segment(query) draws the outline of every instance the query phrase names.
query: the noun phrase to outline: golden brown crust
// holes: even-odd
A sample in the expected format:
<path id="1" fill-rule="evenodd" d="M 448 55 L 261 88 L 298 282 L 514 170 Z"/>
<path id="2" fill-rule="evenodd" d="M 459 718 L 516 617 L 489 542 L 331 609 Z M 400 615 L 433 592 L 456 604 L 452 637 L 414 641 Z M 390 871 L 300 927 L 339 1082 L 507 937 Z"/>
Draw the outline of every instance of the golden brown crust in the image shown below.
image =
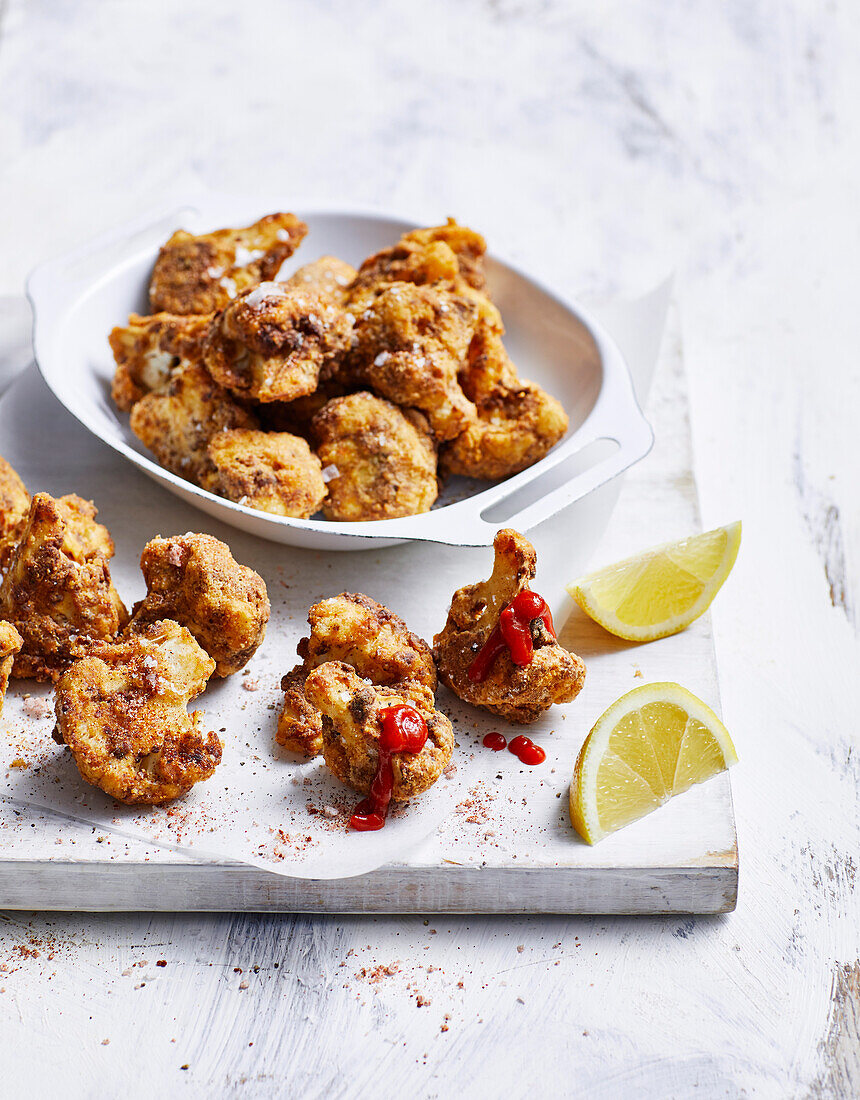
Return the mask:
<path id="1" fill-rule="evenodd" d="M 356 319 L 355 343 L 350 356 L 350 370 L 355 377 L 398 405 L 416 407 L 426 414 L 436 440 L 451 439 L 461 433 L 477 413 L 459 385 L 458 374 L 466 358 L 477 321 L 477 308 L 468 298 L 452 293 L 441 284 L 422 286 L 401 282 L 388 285 Z"/>
<path id="2" fill-rule="evenodd" d="M 323 753 L 326 764 L 338 779 L 361 794 L 368 794 L 378 766 L 378 744 L 382 726 L 379 711 L 402 703 L 412 706 L 423 716 L 427 725 L 428 735 L 425 745 L 418 753 L 396 753 L 392 755 L 393 800 L 405 801 L 429 789 L 449 764 L 454 746 L 453 728 L 447 717 L 435 708 L 432 690 L 413 683 L 394 687 L 380 687 L 359 676 L 351 666 L 340 662 L 326 662 L 309 674 L 305 686 L 306 697 L 322 713 Z"/>
<path id="3" fill-rule="evenodd" d="M 321 463 L 329 471 L 328 498 L 322 505 L 327 519 L 344 521 L 375 520 L 418 514 L 429 510 L 438 495 L 436 448 L 425 417 L 414 409 L 403 409 L 365 391 L 329 401 L 313 419 L 311 429 Z"/>
<path id="4" fill-rule="evenodd" d="M 203 340 L 210 322 L 210 316 L 182 316 L 162 312 L 151 316 L 130 315 L 126 326 L 116 326 L 109 335 L 109 342 L 117 365 L 112 386 L 112 397 L 119 410 L 130 411 L 133 405 L 149 392 L 163 392 L 180 362 L 198 362 L 201 356 Z"/>
<path id="5" fill-rule="evenodd" d="M 356 269 L 349 264 L 333 256 L 326 255 L 315 261 L 299 268 L 286 282 L 290 285 L 328 296 L 339 305 L 345 305 L 351 286 L 357 274 Z"/>
<path id="6" fill-rule="evenodd" d="M 91 503 L 74 496 L 57 499 L 39 492 L 32 499 L 26 524 L 0 589 L 0 616 L 13 624 L 23 639 L 23 647 L 14 660 L 13 676 L 55 681 L 70 662 L 83 654 L 95 642 L 114 637 L 128 619 L 127 611 L 113 586 L 107 562 L 113 551 L 113 543 L 106 529 L 93 521 L 97 511 Z"/>
<path id="7" fill-rule="evenodd" d="M 436 672 L 430 646 L 410 630 L 402 619 L 383 605 L 361 593 L 343 593 L 314 604 L 309 611 L 310 636 L 299 643 L 298 651 L 308 670 L 328 661 L 338 661 L 351 665 L 362 676 L 371 679 L 374 683 L 387 685 L 410 681 L 426 686 L 432 693 L 436 686 Z"/>
<path id="8" fill-rule="evenodd" d="M 60 679 L 54 692 L 58 734 L 70 749 L 83 779 L 126 804 L 159 804 L 183 796 L 194 784 L 210 777 L 221 760 L 222 744 L 216 733 L 200 731 L 201 712 L 186 713 L 188 701 L 203 691 L 215 665 L 186 629 L 171 621 L 157 622 L 118 642 L 97 644 L 89 654 L 74 662 Z"/>
<path id="9" fill-rule="evenodd" d="M 232 501 L 276 515 L 303 518 L 308 518 L 318 511 L 327 493 L 319 459 L 311 450 L 306 440 L 285 432 L 266 432 L 243 429 L 218 432 L 209 442 L 207 454 L 210 471 L 200 480 L 203 487 Z"/>
<path id="10" fill-rule="evenodd" d="M 5 459 L 0 456 L 0 574 L 5 569 L 25 526 L 30 504 L 30 497 L 19 475 Z"/>
<path id="11" fill-rule="evenodd" d="M 584 685 L 585 667 L 580 658 L 562 648 L 538 619 L 531 625 L 535 656 L 527 666 L 516 666 L 506 649 L 495 660 L 486 679 L 476 684 L 468 676 L 469 667 L 497 624 L 502 610 L 520 592 L 527 589 L 535 574 L 536 558 L 534 549 L 524 537 L 512 529 L 502 529 L 494 540 L 495 558 L 492 576 L 486 581 L 464 587 L 455 591 L 444 629 L 434 639 L 434 655 L 440 679 L 460 698 L 514 722 L 526 724 L 535 721 L 553 704 L 572 701 Z"/>
<path id="12" fill-rule="evenodd" d="M 449 218 L 447 225 L 414 230 L 402 236 L 396 245 L 382 250 L 367 258 L 362 264 L 349 290 L 349 306 L 357 314 L 364 311 L 387 285 L 396 282 L 407 282 L 422 285 L 444 282 L 453 285 L 461 293 L 466 286 L 482 293 L 487 288 L 482 264 L 487 242 L 478 234 Z"/>
<path id="13" fill-rule="evenodd" d="M 288 401 L 313 393 L 321 377 L 325 379 L 351 344 L 352 318 L 328 296 L 287 283 L 265 282 L 239 297 L 214 318 L 204 348 L 204 363 L 216 381 L 239 396 L 261 402 Z"/>
<path id="14" fill-rule="evenodd" d="M 189 533 L 184 535 L 149 540 L 141 556 L 141 567 L 147 586 L 147 596 L 135 605 L 127 633 L 139 631 L 150 623 L 170 618 L 188 629 L 197 641 L 214 660 L 216 674 L 223 677 L 238 671 L 246 665 L 264 639 L 270 611 L 265 582 L 256 572 L 236 562 L 225 543 L 209 535 Z"/>
<path id="15" fill-rule="evenodd" d="M 313 605 L 307 614 L 311 633 L 299 643 L 298 652 L 304 661 L 284 677 L 282 682 L 285 698 L 276 736 L 277 741 L 294 751 L 316 756 L 322 749 L 322 728 L 319 713 L 304 697 L 304 681 L 311 670 L 326 662 L 339 661 L 354 667 L 360 675 L 378 684 L 391 685 L 411 684 L 434 692 L 436 685 L 436 672 L 429 646 L 406 626 L 402 619 L 370 597 L 360 593 L 343 593 Z"/>
<path id="16" fill-rule="evenodd" d="M 12 623 L 0 620 L 0 716 L 2 716 L 4 700 L 15 657 L 19 653 L 23 643 L 21 636 Z"/>
<path id="17" fill-rule="evenodd" d="M 162 466 L 187 480 L 199 483 L 209 469 L 206 453 L 209 441 L 217 432 L 228 429 L 257 427 L 256 418 L 244 408 L 199 365 L 185 364 L 176 370 L 164 392 L 148 394 L 135 404 L 131 412 L 130 427 L 143 444 L 152 451 Z"/>
<path id="18" fill-rule="evenodd" d="M 488 325 L 480 327 L 470 349 L 468 359 L 459 376 L 460 384 L 477 409 L 477 416 L 456 439 L 445 444 L 440 452 L 440 465 L 445 473 L 488 479 L 508 477 L 536 463 L 565 435 L 569 424 L 568 417 L 560 403 L 536 384 L 520 380 L 503 346 L 500 333 Z"/>
<path id="19" fill-rule="evenodd" d="M 240 293 L 277 276 L 281 266 L 293 253 L 307 233 L 307 226 L 291 213 L 277 213 L 266 216 L 247 228 L 221 230 L 196 236 L 183 230 L 176 231 L 161 249 L 152 274 L 149 293 L 153 312 L 164 311 L 177 314 L 209 314 L 223 308 Z"/>
<path id="20" fill-rule="evenodd" d="M 276 742 L 286 749 L 313 758 L 322 752 L 322 718 L 318 710 L 308 700 L 304 690 L 308 672 L 303 664 L 297 666 L 282 678 L 281 687 L 284 692 L 284 702 L 279 716 L 276 734 Z"/>

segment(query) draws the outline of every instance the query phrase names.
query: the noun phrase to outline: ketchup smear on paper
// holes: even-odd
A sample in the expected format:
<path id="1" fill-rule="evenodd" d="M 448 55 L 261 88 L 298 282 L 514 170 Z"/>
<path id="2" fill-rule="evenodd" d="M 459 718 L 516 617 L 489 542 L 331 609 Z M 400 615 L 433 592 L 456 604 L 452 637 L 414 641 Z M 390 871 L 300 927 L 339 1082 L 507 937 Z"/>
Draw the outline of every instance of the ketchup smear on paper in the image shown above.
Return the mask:
<path id="1" fill-rule="evenodd" d="M 392 795 L 393 785 L 392 755 L 399 752 L 419 753 L 425 744 L 428 736 L 426 721 L 416 709 L 406 704 L 401 704 L 383 709 L 379 712 L 382 728 L 378 744 L 378 762 L 376 774 L 371 785 L 369 796 L 360 802 L 350 820 L 350 827 L 358 831 L 376 831 L 384 826 Z"/>
<path id="2" fill-rule="evenodd" d="M 519 666 L 526 666 L 533 660 L 534 650 L 530 627 L 534 620 L 541 619 L 552 636 L 556 636 L 550 610 L 544 599 L 535 592 L 523 590 L 502 610 L 499 622 L 475 657 L 467 672 L 471 682 L 478 683 L 485 681 L 498 655 L 507 648 L 514 663 Z"/>

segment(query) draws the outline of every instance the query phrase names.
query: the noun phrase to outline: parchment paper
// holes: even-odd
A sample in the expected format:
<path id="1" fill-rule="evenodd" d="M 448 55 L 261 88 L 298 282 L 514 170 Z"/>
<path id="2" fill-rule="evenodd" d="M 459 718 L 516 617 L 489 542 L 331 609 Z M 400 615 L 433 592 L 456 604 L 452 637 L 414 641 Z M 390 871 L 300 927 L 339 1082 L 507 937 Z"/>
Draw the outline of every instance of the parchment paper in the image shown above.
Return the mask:
<path id="1" fill-rule="evenodd" d="M 347 553 L 302 551 L 259 540 L 221 524 L 170 496 L 89 434 L 59 405 L 31 366 L 0 400 L 0 451 L 20 473 L 31 491 L 74 492 L 94 500 L 118 547 L 110 568 L 116 585 L 128 606 L 145 593 L 137 562 L 145 542 L 153 536 L 205 530 L 229 543 L 237 560 L 259 571 L 266 581 L 273 608 L 266 641 L 243 674 L 212 683 L 193 705 L 205 711 L 207 726 L 221 731 L 225 756 L 215 775 L 172 806 L 140 809 L 121 806 L 82 780 L 67 750 L 52 741 L 53 716 L 51 688 L 13 680 L 0 726 L 0 798 L 91 823 L 98 833 L 111 832 L 181 851 L 200 860 L 236 860 L 290 876 L 313 879 L 347 878 L 402 859 L 448 817 L 467 785 L 497 773 L 495 754 L 473 752 L 474 739 L 490 728 L 519 733 L 441 690 L 437 702 L 453 721 L 459 744 L 447 773 L 425 796 L 393 811 L 386 828 L 379 833 L 356 834 L 345 827 L 358 796 L 337 782 L 320 761 L 308 763 L 279 749 L 274 742 L 282 674 L 297 663 L 296 645 L 305 632 L 307 608 L 318 599 L 344 590 L 366 592 L 400 614 L 412 629 L 428 640 L 442 627 L 453 589 L 489 574 L 493 552 L 423 544 Z M 562 585 L 585 568 L 613 508 L 620 487 L 618 479 L 529 533 L 538 551 L 537 589 L 545 596 L 561 626 L 571 606 Z M 658 354 L 670 288 L 665 285 L 639 302 L 609 306 L 599 311 L 628 358 L 640 402 L 646 397 Z M 560 721 L 566 708 L 553 708 L 551 722 Z M 530 731 L 539 740 L 543 722 Z"/>

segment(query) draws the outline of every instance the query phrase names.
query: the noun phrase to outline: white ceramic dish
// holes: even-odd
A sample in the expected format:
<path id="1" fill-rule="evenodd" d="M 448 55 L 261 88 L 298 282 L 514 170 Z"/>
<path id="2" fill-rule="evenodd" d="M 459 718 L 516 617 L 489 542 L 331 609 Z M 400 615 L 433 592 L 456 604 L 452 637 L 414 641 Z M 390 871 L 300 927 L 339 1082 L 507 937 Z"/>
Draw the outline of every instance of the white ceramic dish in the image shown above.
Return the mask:
<path id="1" fill-rule="evenodd" d="M 293 209 L 310 227 L 306 240 L 290 262 L 290 270 L 329 252 L 357 265 L 365 256 L 391 244 L 417 223 L 361 211 L 309 209 L 283 199 L 240 199 L 209 195 L 126 224 L 63 257 L 40 266 L 31 276 L 27 288 L 34 311 L 34 349 L 40 372 L 57 398 L 90 431 L 175 495 L 232 526 L 280 543 L 322 549 L 364 549 L 413 540 L 472 546 L 490 545 L 497 528 L 506 524 L 527 531 L 620 473 L 648 453 L 654 437 L 638 406 L 624 359 L 612 339 L 579 305 L 565 301 L 516 268 L 492 257 L 486 265 L 490 289 L 506 323 L 505 343 L 522 377 L 538 382 L 562 402 L 571 420 L 568 434 L 543 460 L 516 476 L 497 483 L 451 479 L 431 513 L 377 522 L 345 523 L 277 517 L 220 498 L 161 468 L 130 431 L 127 417 L 115 410 L 109 395 L 114 366 L 106 335 L 132 311 L 147 312 L 146 287 L 158 247 L 178 227 L 200 232 L 224 226 L 246 225 L 274 209 Z"/>

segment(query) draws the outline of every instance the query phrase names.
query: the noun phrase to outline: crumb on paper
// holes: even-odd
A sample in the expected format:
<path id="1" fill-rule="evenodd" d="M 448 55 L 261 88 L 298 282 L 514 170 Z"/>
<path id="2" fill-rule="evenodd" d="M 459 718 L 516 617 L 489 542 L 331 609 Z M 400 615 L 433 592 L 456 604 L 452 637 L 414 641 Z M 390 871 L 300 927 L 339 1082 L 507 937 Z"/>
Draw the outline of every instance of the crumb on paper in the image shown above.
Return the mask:
<path id="1" fill-rule="evenodd" d="M 22 710 L 27 717 L 35 719 L 43 719 L 48 717 L 53 713 L 53 709 L 47 700 L 29 697 L 24 700 L 22 706 Z"/>

